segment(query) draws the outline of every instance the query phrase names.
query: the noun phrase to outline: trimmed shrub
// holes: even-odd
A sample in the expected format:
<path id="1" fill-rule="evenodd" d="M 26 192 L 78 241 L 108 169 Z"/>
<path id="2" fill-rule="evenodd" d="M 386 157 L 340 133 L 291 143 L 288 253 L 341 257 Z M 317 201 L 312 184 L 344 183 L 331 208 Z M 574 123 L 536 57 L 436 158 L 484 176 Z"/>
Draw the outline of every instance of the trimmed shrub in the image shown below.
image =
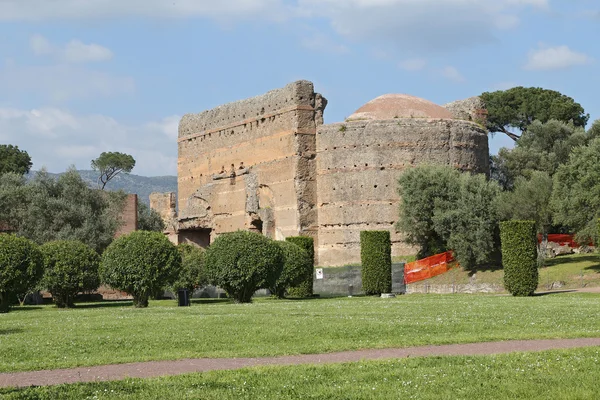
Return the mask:
<path id="1" fill-rule="evenodd" d="M 101 281 L 111 287 L 126 292 L 134 297 L 134 307 L 147 307 L 149 296 L 164 287 L 172 284 L 181 268 L 181 256 L 176 246 L 171 243 L 164 234 L 158 232 L 136 231 L 118 238 L 107 248 L 102 257 L 100 268 Z"/>
<path id="2" fill-rule="evenodd" d="M 205 268 L 205 253 L 204 249 L 198 247 L 187 243 L 184 243 L 177 246 L 182 258 L 182 266 L 178 273 L 175 282 L 168 288 L 173 294 L 177 295 L 178 290 L 182 289 L 186 289 L 192 294 L 196 288 L 204 286 L 207 284 L 207 278 Z"/>
<path id="3" fill-rule="evenodd" d="M 53 241 L 45 244 L 40 247 L 44 260 L 44 273 L 41 286 L 50 292 L 57 307 L 62 308 L 74 306 L 74 298 L 80 292 L 96 290 L 100 283 L 98 270 L 100 261 L 100 257 L 97 252 L 87 245 L 78 241 Z"/>
<path id="4" fill-rule="evenodd" d="M 259 234 L 245 231 L 236 232 L 223 234 L 216 239 L 206 251 L 205 256 L 205 265 L 209 283 L 222 288 L 227 292 L 228 296 L 241 303 L 246 303 L 250 302 L 255 291 L 262 288 L 267 289 L 273 286 L 282 272 L 284 261 L 283 252 L 275 242 Z"/>
<path id="5" fill-rule="evenodd" d="M 43 265 L 42 256 L 36 244 L 27 239 L 13 235 L 4 234 L 0 234 L 0 313 L 4 313 L 9 311 L 9 307 L 15 296 L 19 295 L 23 295 L 34 289 L 41 278 L 43 273 Z"/>
<path id="6" fill-rule="evenodd" d="M 512 220 L 500 222 L 500 229 L 502 256 L 502 260 L 504 271 L 504 286 L 506 290 L 514 296 L 532 296 L 538 285 L 537 250 L 536 230 L 535 221 L 522 221 Z"/>
<path id="7" fill-rule="evenodd" d="M 293 243 L 285 241 L 278 241 L 277 243 L 283 252 L 284 258 L 284 264 L 282 272 L 273 287 L 269 288 L 272 294 L 280 298 L 284 298 L 286 292 L 289 288 L 305 282 L 309 280 L 309 276 L 312 277 L 313 271 L 313 262 L 308 253 L 301 247 Z"/>
<path id="8" fill-rule="evenodd" d="M 360 231 L 361 255 L 361 260 L 362 266 L 361 271 L 363 292 L 368 295 L 377 295 L 391 292 L 392 288 L 391 263 L 392 265 L 391 254 L 391 240 L 389 231 Z"/>
<path id="9" fill-rule="evenodd" d="M 314 267 L 314 240 L 312 237 L 302 236 L 297 236 L 293 237 L 286 237 L 286 241 L 297 245 L 305 250 L 308 254 L 308 256 L 311 261 L 311 273 L 306 275 L 306 279 L 302 282 L 292 287 L 288 288 L 288 295 L 295 297 L 312 297 L 313 293 Z"/>

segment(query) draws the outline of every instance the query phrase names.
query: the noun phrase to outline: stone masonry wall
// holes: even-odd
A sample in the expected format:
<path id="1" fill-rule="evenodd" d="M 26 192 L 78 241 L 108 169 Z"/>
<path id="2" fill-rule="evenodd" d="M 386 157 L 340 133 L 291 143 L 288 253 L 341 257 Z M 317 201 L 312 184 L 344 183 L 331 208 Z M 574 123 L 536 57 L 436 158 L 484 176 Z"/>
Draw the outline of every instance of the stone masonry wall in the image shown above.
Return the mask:
<path id="1" fill-rule="evenodd" d="M 137 194 L 128 194 L 126 198 L 124 207 L 120 216 L 120 219 L 122 223 L 115 236 L 115 237 L 119 237 L 128 234 L 137 230 L 138 218 L 138 198 Z"/>
<path id="2" fill-rule="evenodd" d="M 392 237 L 392 256 L 413 254 L 415 250 L 403 242 L 403 238 L 395 229 L 400 198 L 397 192 L 397 179 L 404 169 L 419 163 L 434 163 L 448 165 L 464 170 L 485 173 L 489 172 L 489 156 L 487 132 L 474 123 L 465 121 L 416 118 L 376 121 L 358 121 L 325 125 L 317 130 L 317 200 L 319 220 L 317 259 L 319 265 L 326 266 L 360 262 L 360 230 L 390 230 Z"/>
<path id="3" fill-rule="evenodd" d="M 197 114 L 188 114 L 182 118 L 179 128 L 178 194 L 179 212 L 179 230 L 191 230 L 205 228 L 212 229 L 213 235 L 240 229 L 262 230 L 265 234 L 279 239 L 304 232 L 316 232 L 316 186 L 314 158 L 316 125 L 322 122 L 322 113 L 327 101 L 314 92 L 313 83 L 306 81 L 299 81 L 260 96 L 228 104 Z"/>

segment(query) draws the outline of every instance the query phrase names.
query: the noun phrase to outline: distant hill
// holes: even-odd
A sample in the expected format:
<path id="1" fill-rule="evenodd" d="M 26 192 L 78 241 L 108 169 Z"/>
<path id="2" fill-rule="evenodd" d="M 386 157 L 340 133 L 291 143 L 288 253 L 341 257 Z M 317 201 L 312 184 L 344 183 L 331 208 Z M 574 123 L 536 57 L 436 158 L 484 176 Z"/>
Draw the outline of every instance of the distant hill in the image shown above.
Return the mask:
<path id="1" fill-rule="evenodd" d="M 137 194 L 141 201 L 149 205 L 149 197 L 152 192 L 177 192 L 177 176 L 171 176 L 147 177 L 131 174 L 125 174 L 121 173 L 111 180 L 106 187 L 107 190 L 122 190 L 128 193 Z M 84 180 L 90 184 L 90 186 L 96 187 L 97 183 L 98 173 L 91 170 L 80 170 L 78 171 Z M 36 173 L 33 171 L 29 175 L 30 178 Z M 57 176 L 62 175 L 50 173 L 51 176 Z"/>

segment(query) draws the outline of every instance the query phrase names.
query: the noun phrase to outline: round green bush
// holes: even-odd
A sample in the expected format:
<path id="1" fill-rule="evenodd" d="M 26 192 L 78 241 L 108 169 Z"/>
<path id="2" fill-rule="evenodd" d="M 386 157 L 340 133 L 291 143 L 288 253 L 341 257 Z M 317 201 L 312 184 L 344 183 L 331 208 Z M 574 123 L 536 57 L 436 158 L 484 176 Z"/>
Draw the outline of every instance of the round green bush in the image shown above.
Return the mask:
<path id="1" fill-rule="evenodd" d="M 96 290 L 100 283 L 98 270 L 100 261 L 100 257 L 97 252 L 87 245 L 78 241 L 53 241 L 45 244 L 40 247 L 44 260 L 44 274 L 42 280 L 42 286 L 50 292 L 57 307 L 62 308 L 74 306 L 74 298 L 80 292 Z"/>
<path id="2" fill-rule="evenodd" d="M 190 244 L 185 243 L 177 246 L 182 258 L 182 266 L 178 273 L 175 281 L 169 288 L 172 293 L 177 294 L 178 290 L 183 289 L 187 289 L 192 294 L 195 289 L 207 285 L 207 280 L 205 268 L 205 253 L 204 249 L 198 247 Z"/>
<path id="3" fill-rule="evenodd" d="M 280 298 L 284 297 L 287 290 L 308 280 L 313 275 L 313 262 L 308 253 L 298 245 L 290 242 L 278 241 L 277 243 L 283 252 L 284 258 L 284 265 L 281 273 L 274 286 L 269 289 L 271 293 Z"/>
<path id="4" fill-rule="evenodd" d="M 532 296 L 538 285 L 539 276 L 537 265 L 537 244 L 536 225 L 535 221 L 521 221 L 511 220 L 500 223 L 501 248 L 502 254 L 502 261 L 504 272 L 504 286 L 506 290 L 514 296 Z"/>
<path id="5" fill-rule="evenodd" d="M 111 287 L 125 292 L 133 296 L 135 307 L 147 307 L 149 296 L 162 288 L 172 284 L 181 268 L 181 256 L 176 246 L 171 243 L 164 234 L 157 232 L 137 231 L 114 240 L 104 252 L 100 267 L 100 276 L 103 283 Z"/>
<path id="6" fill-rule="evenodd" d="M 362 264 L 361 271 L 363 292 L 368 295 L 372 295 L 384 293 L 390 293 L 392 289 L 391 254 L 391 240 L 389 231 L 360 231 L 361 255 L 361 262 Z"/>
<path id="7" fill-rule="evenodd" d="M 313 293 L 314 271 L 314 240 L 312 237 L 302 236 L 297 236 L 293 237 L 287 237 L 286 241 L 297 245 L 305 250 L 308 254 L 308 256 L 311 261 L 311 273 L 307 275 L 305 280 L 297 285 L 289 288 L 287 291 L 289 296 L 298 297 L 312 297 Z"/>
<path id="8" fill-rule="evenodd" d="M 282 250 L 275 242 L 257 233 L 241 231 L 220 235 L 206 251 L 205 258 L 206 271 L 210 283 L 223 289 L 237 302 L 250 302 L 255 291 L 262 288 L 267 289 L 275 284 L 283 269 L 284 257 Z"/>
<path id="9" fill-rule="evenodd" d="M 4 234 L 0 234 L 0 312 L 8 312 L 10 304 L 16 295 L 22 295 L 34 289 L 41 278 L 43 273 L 43 265 L 42 256 L 36 244 L 27 239 L 13 235 Z"/>

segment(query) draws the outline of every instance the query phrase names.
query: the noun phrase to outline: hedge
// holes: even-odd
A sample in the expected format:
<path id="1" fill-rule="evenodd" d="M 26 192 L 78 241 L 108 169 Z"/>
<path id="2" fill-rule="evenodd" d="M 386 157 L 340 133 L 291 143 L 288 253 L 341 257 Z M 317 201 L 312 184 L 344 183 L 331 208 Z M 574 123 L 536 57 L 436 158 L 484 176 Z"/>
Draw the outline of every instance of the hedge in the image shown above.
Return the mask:
<path id="1" fill-rule="evenodd" d="M 181 256 L 175 245 L 171 243 L 163 233 L 158 232 L 136 231 L 115 240 L 104 252 L 100 267 L 100 275 L 102 282 L 113 288 L 124 291 L 134 297 L 134 307 L 147 307 L 149 296 L 162 288 L 173 283 L 181 266 Z"/>
<path id="2" fill-rule="evenodd" d="M 229 297 L 233 298 L 236 302 L 245 303 L 251 302 L 253 294 L 259 289 L 267 289 L 274 286 L 282 271 L 284 263 L 284 256 L 280 247 L 272 240 L 259 234 L 246 231 L 239 231 L 220 235 L 205 252 L 205 267 L 209 283 L 222 288 L 226 291 Z"/>
<path id="3" fill-rule="evenodd" d="M 311 273 L 306 275 L 306 279 L 299 284 L 288 289 L 288 295 L 295 297 L 302 297 L 304 298 L 313 296 L 314 270 L 314 240 L 312 237 L 302 236 L 296 236 L 294 237 L 288 237 L 284 240 L 288 242 L 293 243 L 304 249 L 307 252 L 312 265 L 311 269 Z"/>
<path id="4" fill-rule="evenodd" d="M 537 250 L 537 245 L 536 226 L 534 221 L 518 221 L 512 220 L 500 222 L 500 229 L 502 256 L 502 260 L 504 271 L 504 286 L 506 290 L 514 296 L 532 296 L 538 285 Z"/>
<path id="5" fill-rule="evenodd" d="M 42 279 L 42 286 L 50 292 L 57 307 L 62 308 L 74 306 L 74 299 L 79 292 L 90 291 L 97 289 L 100 283 L 98 268 L 100 261 L 100 257 L 97 252 L 87 245 L 78 241 L 53 241 L 40 246 L 44 259 L 44 275 Z"/>
<path id="6" fill-rule="evenodd" d="M 274 286 L 270 288 L 271 293 L 279 298 L 283 298 L 288 289 L 303 283 L 309 280 L 313 273 L 313 262 L 307 251 L 292 242 L 286 241 L 276 241 L 277 244 L 283 252 L 284 256 L 284 266 L 282 271 Z"/>
<path id="7" fill-rule="evenodd" d="M 368 295 L 373 295 L 391 292 L 392 288 L 391 255 L 391 240 L 389 231 L 360 231 L 361 259 L 362 266 L 361 270 L 363 291 Z"/>
<path id="8" fill-rule="evenodd" d="M 19 295 L 24 295 L 35 288 L 43 273 L 43 259 L 37 245 L 28 239 L 7 234 L 0 234 L 0 313 L 8 312 L 11 303 Z"/>
<path id="9" fill-rule="evenodd" d="M 205 268 L 205 250 L 196 246 L 186 243 L 182 243 L 177 246 L 182 258 L 182 268 L 178 271 L 176 281 L 168 288 L 172 293 L 176 295 L 180 289 L 187 289 L 191 296 L 195 289 L 207 285 L 207 280 Z"/>

